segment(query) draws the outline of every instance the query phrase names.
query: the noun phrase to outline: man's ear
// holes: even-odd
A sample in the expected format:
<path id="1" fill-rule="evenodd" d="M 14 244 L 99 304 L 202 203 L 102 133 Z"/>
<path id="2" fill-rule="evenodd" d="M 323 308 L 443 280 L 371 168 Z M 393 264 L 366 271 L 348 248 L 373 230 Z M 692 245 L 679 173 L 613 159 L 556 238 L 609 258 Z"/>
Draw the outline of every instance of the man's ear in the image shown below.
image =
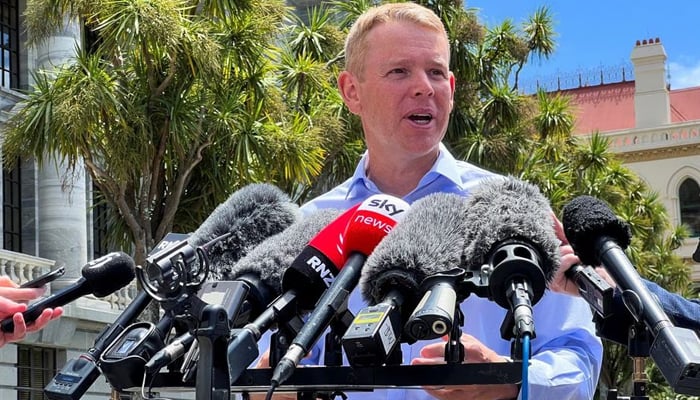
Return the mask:
<path id="1" fill-rule="evenodd" d="M 338 88 L 344 102 L 352 114 L 359 114 L 361 110 L 361 106 L 357 86 L 357 78 L 351 73 L 347 71 L 342 71 L 338 77 Z"/>

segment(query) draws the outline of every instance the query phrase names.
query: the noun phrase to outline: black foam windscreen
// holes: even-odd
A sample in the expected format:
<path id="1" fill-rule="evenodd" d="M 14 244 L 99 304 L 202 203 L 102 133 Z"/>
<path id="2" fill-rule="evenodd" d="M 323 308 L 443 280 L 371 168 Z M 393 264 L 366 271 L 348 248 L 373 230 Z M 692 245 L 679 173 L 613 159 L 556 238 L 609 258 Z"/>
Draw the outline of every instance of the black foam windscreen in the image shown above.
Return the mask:
<path id="1" fill-rule="evenodd" d="M 597 240 L 602 236 L 606 236 L 613 240 L 623 250 L 629 246 L 631 239 L 631 231 L 630 226 L 615 215 L 605 202 L 592 196 L 578 196 L 564 206 L 562 216 L 565 235 L 581 261 L 585 264 L 594 266 L 601 265 L 596 249 Z"/>
<path id="2" fill-rule="evenodd" d="M 129 284 L 135 278 L 135 262 L 130 256 L 122 252 L 113 252 L 83 266 L 81 273 L 83 278 L 85 278 L 85 284 L 89 286 L 91 293 L 97 297 L 104 297 Z"/>

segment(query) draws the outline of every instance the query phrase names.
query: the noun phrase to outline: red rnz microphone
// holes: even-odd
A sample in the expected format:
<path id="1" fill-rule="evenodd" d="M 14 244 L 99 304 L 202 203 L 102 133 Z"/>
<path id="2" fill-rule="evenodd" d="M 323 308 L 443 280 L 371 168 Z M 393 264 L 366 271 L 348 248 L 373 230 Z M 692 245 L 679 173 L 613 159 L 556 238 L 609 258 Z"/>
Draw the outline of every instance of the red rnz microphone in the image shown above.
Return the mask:
<path id="1" fill-rule="evenodd" d="M 281 285 L 282 294 L 272 301 L 263 312 L 237 332 L 231 339 L 228 348 L 230 381 L 235 381 L 250 363 L 260 356 L 257 343 L 264 333 L 277 323 L 290 320 L 296 316 L 299 309 L 304 310 L 312 309 L 315 303 L 334 281 L 339 269 L 344 263 L 346 254 L 343 249 L 344 233 L 349 221 L 359 206 L 358 204 L 342 213 L 338 210 L 323 209 L 308 217 L 315 225 L 319 217 L 327 214 L 331 211 L 337 211 L 336 217 L 321 229 L 299 250 L 295 250 L 296 256 L 284 265 L 277 265 L 278 268 L 285 268 L 282 274 Z M 290 247 L 290 243 L 299 240 L 299 234 L 295 233 L 293 238 L 277 244 L 274 248 L 266 249 L 259 255 L 253 251 L 250 257 L 243 258 L 233 269 L 238 269 L 242 263 L 255 268 L 263 268 L 271 262 L 275 264 L 288 258 L 279 256 L 283 249 L 292 250 L 296 245 Z"/>
<path id="2" fill-rule="evenodd" d="M 404 201 L 394 196 L 383 195 L 373 195 L 360 204 L 349 220 L 344 233 L 344 253 L 347 254 L 347 259 L 332 285 L 323 293 L 316 306 L 273 372 L 271 383 L 272 387 L 276 387 L 289 378 L 302 358 L 306 356 L 310 348 L 314 345 L 331 322 L 335 315 L 339 314 L 345 306 L 347 298 L 358 282 L 362 266 L 369 255 L 379 243 L 393 228 L 401 219 L 410 206 Z"/>
<path id="3" fill-rule="evenodd" d="M 354 215 L 360 204 L 357 204 L 343 213 L 321 230 L 310 240 L 308 244 L 285 271 L 282 276 L 282 292 L 296 291 L 296 299 L 298 307 L 302 309 L 312 309 L 323 292 L 332 285 L 340 269 L 346 261 L 347 254 L 344 250 L 344 234 L 350 218 Z"/>

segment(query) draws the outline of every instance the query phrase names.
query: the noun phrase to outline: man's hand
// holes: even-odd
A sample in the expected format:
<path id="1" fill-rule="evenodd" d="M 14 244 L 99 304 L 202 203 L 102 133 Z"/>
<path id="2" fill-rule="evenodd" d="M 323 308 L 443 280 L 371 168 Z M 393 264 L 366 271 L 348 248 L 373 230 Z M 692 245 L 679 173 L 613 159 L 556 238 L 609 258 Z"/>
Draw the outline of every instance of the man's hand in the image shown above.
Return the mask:
<path id="1" fill-rule="evenodd" d="M 512 399 L 518 397 L 518 387 L 514 384 L 503 384 L 499 385 L 457 385 L 445 387 L 425 387 L 426 392 L 432 396 L 442 400 L 479 400 Z M 465 350 L 465 362 L 477 363 L 494 362 L 507 362 L 506 358 L 498 354 L 470 335 L 462 334 L 460 340 Z M 421 357 L 413 359 L 411 365 L 432 365 L 445 363 L 445 343 L 431 343 L 421 349 Z"/>

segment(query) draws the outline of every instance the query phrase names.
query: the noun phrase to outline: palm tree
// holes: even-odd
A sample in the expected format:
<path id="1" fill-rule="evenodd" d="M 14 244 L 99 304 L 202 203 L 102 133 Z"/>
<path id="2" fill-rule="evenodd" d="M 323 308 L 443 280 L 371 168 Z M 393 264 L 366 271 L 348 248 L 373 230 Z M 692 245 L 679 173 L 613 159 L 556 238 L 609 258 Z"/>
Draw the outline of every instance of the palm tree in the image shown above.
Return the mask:
<path id="1" fill-rule="evenodd" d="M 144 263 L 146 253 L 169 231 L 190 232 L 232 191 L 251 182 L 266 181 L 287 189 L 300 183 L 308 185 L 320 171 L 325 153 L 321 139 L 325 132 L 313 127 L 315 115 L 299 111 L 299 103 L 282 97 L 283 90 L 278 81 L 279 72 L 273 61 L 278 58 L 277 39 L 287 13 L 283 3 L 277 0 L 223 1 L 156 0 L 145 3 L 131 0 L 104 1 L 30 0 L 27 9 L 27 30 L 33 43 L 39 43 L 62 27 L 65 16 L 82 20 L 97 40 L 85 49 L 77 49 L 75 61 L 60 69 L 35 73 L 35 84 L 21 110 L 11 120 L 5 133 L 5 160 L 34 156 L 41 165 L 58 159 L 66 162 L 75 173 L 82 163 L 115 215 L 114 242 L 121 248 L 133 247 L 137 263 Z"/>

